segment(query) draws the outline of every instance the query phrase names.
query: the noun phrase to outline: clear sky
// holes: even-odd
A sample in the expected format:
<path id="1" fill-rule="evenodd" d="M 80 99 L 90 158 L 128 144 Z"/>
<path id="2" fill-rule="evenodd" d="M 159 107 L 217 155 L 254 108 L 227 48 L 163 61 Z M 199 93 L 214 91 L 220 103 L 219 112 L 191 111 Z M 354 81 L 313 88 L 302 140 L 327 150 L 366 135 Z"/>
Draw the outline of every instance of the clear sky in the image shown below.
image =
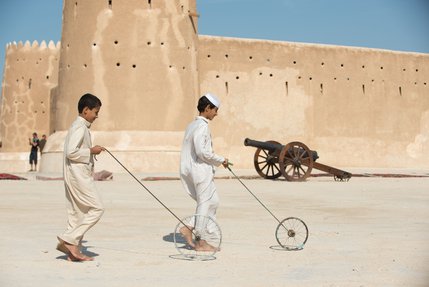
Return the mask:
<path id="1" fill-rule="evenodd" d="M 197 0 L 197 8 L 200 15 L 199 22 L 199 33 L 205 35 L 260 39 L 353 46 L 425 53 L 429 53 L 429 0 Z M 62 0 L 0 0 L 0 70 L 2 79 L 6 44 L 15 41 L 51 41 L 61 41 Z"/>

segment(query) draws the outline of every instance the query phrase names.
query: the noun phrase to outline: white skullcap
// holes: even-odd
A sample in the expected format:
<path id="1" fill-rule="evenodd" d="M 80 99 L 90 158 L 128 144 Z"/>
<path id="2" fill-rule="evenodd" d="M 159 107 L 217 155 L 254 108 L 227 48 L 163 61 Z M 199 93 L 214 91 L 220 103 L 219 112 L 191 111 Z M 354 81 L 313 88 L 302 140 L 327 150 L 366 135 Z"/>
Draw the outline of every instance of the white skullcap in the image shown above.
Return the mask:
<path id="1" fill-rule="evenodd" d="M 218 108 L 220 108 L 220 101 L 215 95 L 208 93 L 204 95 L 212 104 Z"/>

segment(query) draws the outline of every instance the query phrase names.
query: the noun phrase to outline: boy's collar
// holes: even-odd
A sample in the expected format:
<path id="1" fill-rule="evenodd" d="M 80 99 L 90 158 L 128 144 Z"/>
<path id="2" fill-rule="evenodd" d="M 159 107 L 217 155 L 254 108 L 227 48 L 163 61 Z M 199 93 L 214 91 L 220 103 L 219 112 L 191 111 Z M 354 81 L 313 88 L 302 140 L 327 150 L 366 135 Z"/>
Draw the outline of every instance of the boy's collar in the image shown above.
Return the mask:
<path id="1" fill-rule="evenodd" d="M 196 119 L 201 119 L 205 121 L 207 123 L 210 121 L 206 118 L 202 116 L 197 116 Z"/>
<path id="2" fill-rule="evenodd" d="M 77 117 L 82 120 L 89 129 L 91 127 L 91 123 L 89 122 L 84 118 L 80 115 Z"/>

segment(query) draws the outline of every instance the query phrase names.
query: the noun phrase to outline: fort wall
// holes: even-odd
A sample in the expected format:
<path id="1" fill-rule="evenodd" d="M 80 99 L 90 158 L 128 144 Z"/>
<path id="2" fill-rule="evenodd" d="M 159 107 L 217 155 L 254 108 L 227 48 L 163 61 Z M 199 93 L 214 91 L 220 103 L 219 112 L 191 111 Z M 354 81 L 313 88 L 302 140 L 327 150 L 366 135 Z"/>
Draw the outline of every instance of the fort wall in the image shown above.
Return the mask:
<path id="1" fill-rule="evenodd" d="M 242 146 L 245 137 L 262 140 L 275 140 L 283 144 L 293 141 L 301 141 L 319 152 L 321 162 L 346 167 L 426 167 L 429 154 L 429 55 L 372 49 L 256 40 L 200 36 L 199 47 L 199 75 L 201 92 L 210 91 L 220 96 L 223 103 L 218 116 L 212 123 L 216 149 L 221 153 L 229 155 L 245 167 L 252 164 L 255 149 Z"/>
<path id="2" fill-rule="evenodd" d="M 2 88 L 2 96 L 0 126 L 0 137 L 2 144 L 0 151 L 4 152 L 21 151 L 29 151 L 28 139 L 35 131 L 39 133 L 39 137 L 43 134 L 49 134 L 50 129 L 51 101 L 51 91 L 57 84 L 58 79 L 59 43 L 55 44 L 52 41 L 47 44 L 44 40 L 39 44 L 36 40 L 32 43 L 28 42 L 11 43 L 6 46 L 6 54 Z"/>

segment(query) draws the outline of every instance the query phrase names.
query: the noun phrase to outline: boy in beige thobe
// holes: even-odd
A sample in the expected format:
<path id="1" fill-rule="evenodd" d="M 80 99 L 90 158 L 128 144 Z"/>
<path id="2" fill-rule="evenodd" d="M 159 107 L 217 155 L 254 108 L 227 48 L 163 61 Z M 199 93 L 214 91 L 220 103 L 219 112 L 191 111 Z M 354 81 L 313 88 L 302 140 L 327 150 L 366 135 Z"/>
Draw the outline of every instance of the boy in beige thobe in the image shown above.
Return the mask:
<path id="1" fill-rule="evenodd" d="M 105 148 L 98 146 L 92 147 L 91 137 L 89 129 L 91 125 L 95 120 L 101 107 L 101 101 L 93 95 L 89 94 L 85 94 L 80 99 L 78 105 L 79 115 L 72 124 L 65 139 L 64 150 L 64 162 L 63 169 L 64 175 L 65 191 L 67 202 L 68 224 L 67 229 L 63 234 L 58 236 L 59 242 L 57 249 L 68 254 L 68 260 L 73 261 L 90 261 L 94 259 L 81 253 L 79 247 L 86 232 L 98 222 L 104 211 L 103 205 L 93 179 L 94 161 L 94 155 L 100 154 Z"/>

